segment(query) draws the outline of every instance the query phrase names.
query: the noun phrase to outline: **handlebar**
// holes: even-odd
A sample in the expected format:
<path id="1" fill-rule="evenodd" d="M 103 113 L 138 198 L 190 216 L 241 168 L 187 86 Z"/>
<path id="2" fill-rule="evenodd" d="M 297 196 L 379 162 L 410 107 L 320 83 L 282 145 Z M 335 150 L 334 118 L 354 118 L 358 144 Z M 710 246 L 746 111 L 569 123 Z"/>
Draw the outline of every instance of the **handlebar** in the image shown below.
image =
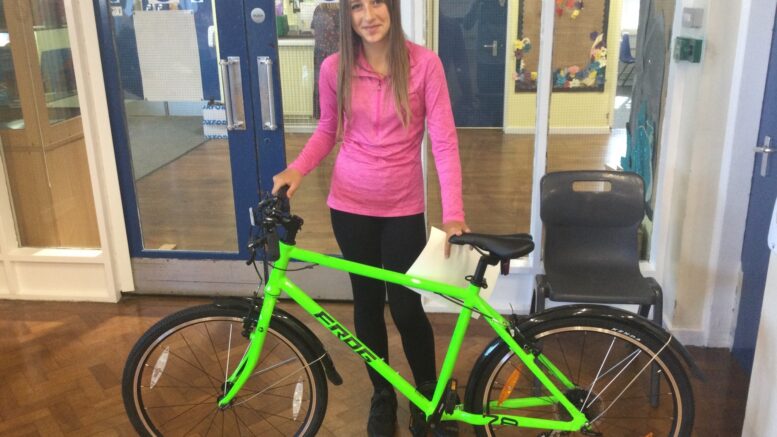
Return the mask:
<path id="1" fill-rule="evenodd" d="M 258 236 L 252 237 L 248 246 L 251 257 L 247 264 L 254 262 L 256 249 L 260 246 L 264 249 L 267 261 L 275 261 L 280 257 L 279 240 L 287 244 L 295 245 L 296 234 L 302 228 L 303 219 L 290 213 L 290 205 L 287 193 L 288 187 L 284 185 L 276 195 L 269 195 L 258 203 L 256 208 L 251 208 L 251 224 L 256 227 L 261 227 L 262 231 Z"/>

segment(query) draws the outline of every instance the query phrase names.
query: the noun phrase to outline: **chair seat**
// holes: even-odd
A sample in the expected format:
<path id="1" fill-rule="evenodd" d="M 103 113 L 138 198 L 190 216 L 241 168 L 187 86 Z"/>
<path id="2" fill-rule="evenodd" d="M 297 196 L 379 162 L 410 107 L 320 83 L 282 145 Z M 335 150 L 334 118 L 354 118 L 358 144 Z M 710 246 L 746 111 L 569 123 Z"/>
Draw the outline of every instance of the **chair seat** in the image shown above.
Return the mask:
<path id="1" fill-rule="evenodd" d="M 661 289 L 653 278 L 646 278 L 637 272 L 614 269 L 608 269 L 594 271 L 590 269 L 582 269 L 578 270 L 569 270 L 562 273 L 549 272 L 538 278 L 538 285 L 546 287 L 547 297 L 554 301 L 569 301 L 585 303 L 652 305 L 657 298 L 656 289 Z"/>

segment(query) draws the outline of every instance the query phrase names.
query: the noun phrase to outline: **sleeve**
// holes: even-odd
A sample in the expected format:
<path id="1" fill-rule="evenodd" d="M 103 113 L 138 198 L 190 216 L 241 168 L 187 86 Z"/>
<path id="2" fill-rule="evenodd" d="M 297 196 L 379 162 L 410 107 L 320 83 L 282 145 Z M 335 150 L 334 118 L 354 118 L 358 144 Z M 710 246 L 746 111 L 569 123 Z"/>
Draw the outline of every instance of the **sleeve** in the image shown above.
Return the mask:
<path id="1" fill-rule="evenodd" d="M 436 168 L 438 173 L 441 192 L 443 212 L 443 223 L 454 221 L 464 221 L 464 212 L 462 196 L 462 184 L 461 165 L 459 156 L 457 135 L 443 66 L 438 56 L 430 52 L 431 59 L 427 66 L 424 86 L 425 90 L 426 121 Z"/>
<path id="2" fill-rule="evenodd" d="M 322 62 L 318 85 L 320 99 L 321 115 L 317 127 L 298 156 L 288 167 L 295 169 L 306 175 L 316 168 L 319 164 L 332 150 L 336 142 L 337 124 L 337 82 L 338 60 L 337 54 L 328 57 Z"/>

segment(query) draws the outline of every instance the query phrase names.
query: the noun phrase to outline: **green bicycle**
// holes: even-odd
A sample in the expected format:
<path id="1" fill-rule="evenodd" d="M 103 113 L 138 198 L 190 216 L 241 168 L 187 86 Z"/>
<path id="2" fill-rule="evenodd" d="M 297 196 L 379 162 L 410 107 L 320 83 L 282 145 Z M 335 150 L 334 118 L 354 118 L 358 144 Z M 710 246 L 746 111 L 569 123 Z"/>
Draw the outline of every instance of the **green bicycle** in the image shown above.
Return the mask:
<path id="1" fill-rule="evenodd" d="M 216 299 L 213 304 L 189 308 L 166 317 L 150 328 L 139 340 L 130 353 L 123 373 L 122 392 L 126 410 L 135 429 L 142 435 L 250 435 L 315 436 L 325 416 L 327 401 L 327 380 L 338 386 L 342 382 L 331 356 L 307 326 L 275 305 L 283 291 L 425 413 L 431 428 L 443 421 L 454 420 L 473 425 L 478 436 L 510 435 L 545 436 L 689 436 L 693 425 L 694 405 L 691 385 L 684 367 L 701 376 L 686 349 L 668 333 L 637 315 L 609 307 L 590 305 L 561 306 L 528 317 L 502 316 L 479 296 L 486 267 L 526 255 L 535 247 L 529 234 L 502 236 L 468 234 L 450 239 L 453 244 L 470 244 L 482 255 L 468 287 L 463 288 L 363 265 L 301 249 L 294 244 L 303 219 L 290 214 L 285 194 L 264 199 L 252 213 L 252 221 L 262 232 L 251 240 L 251 252 L 263 247 L 266 274 L 268 261 L 275 263 L 263 291 L 250 298 Z M 285 275 L 292 259 L 438 293 L 462 306 L 432 398 L 426 398 Z M 463 402 L 459 403 L 452 374 L 473 312 L 479 313 L 497 336 L 484 350 L 471 370 Z"/>

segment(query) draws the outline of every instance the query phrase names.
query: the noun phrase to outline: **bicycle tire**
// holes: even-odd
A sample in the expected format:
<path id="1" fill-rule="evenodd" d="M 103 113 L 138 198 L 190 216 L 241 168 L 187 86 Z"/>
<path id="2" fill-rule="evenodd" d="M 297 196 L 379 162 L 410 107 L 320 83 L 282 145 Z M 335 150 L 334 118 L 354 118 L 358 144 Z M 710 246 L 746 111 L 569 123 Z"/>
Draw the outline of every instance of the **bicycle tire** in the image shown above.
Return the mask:
<path id="1" fill-rule="evenodd" d="M 589 405 L 584 412 L 593 423 L 589 430 L 595 433 L 572 432 L 544 433 L 537 429 L 502 426 L 475 426 L 477 436 L 576 436 L 581 435 L 628 436 L 681 437 L 690 436 L 693 424 L 694 404 L 692 389 L 687 373 L 672 352 L 651 335 L 636 325 L 594 318 L 578 317 L 566 317 L 548 320 L 523 331 L 525 336 L 535 342 L 544 354 L 575 383 L 576 389 L 564 390 L 560 381 L 550 378 L 579 407 Z M 479 369 L 474 370 L 467 388 L 466 409 L 475 413 L 489 413 L 495 400 L 498 406 L 506 397 L 533 396 L 546 396 L 550 394 L 514 354 L 505 343 L 501 342 Z M 516 410 L 494 411 L 503 414 L 569 421 L 569 414 L 559 405 Z M 650 375 L 656 369 L 655 376 L 660 380 L 657 406 L 651 405 Z M 513 374 L 518 371 L 517 381 L 509 379 Z M 655 362 L 645 366 L 660 351 Z"/>
<path id="2" fill-rule="evenodd" d="M 282 322 L 273 318 L 269 327 L 260 360 L 254 372 L 233 402 L 227 408 L 219 409 L 217 403 L 227 374 L 231 374 L 247 348 L 249 341 L 241 335 L 246 311 L 203 305 L 182 310 L 157 322 L 140 338 L 128 356 L 123 375 L 122 394 L 126 411 L 135 430 L 142 436 L 212 435 L 313 436 L 323 421 L 327 404 L 328 387 L 322 363 L 304 341 Z"/>

